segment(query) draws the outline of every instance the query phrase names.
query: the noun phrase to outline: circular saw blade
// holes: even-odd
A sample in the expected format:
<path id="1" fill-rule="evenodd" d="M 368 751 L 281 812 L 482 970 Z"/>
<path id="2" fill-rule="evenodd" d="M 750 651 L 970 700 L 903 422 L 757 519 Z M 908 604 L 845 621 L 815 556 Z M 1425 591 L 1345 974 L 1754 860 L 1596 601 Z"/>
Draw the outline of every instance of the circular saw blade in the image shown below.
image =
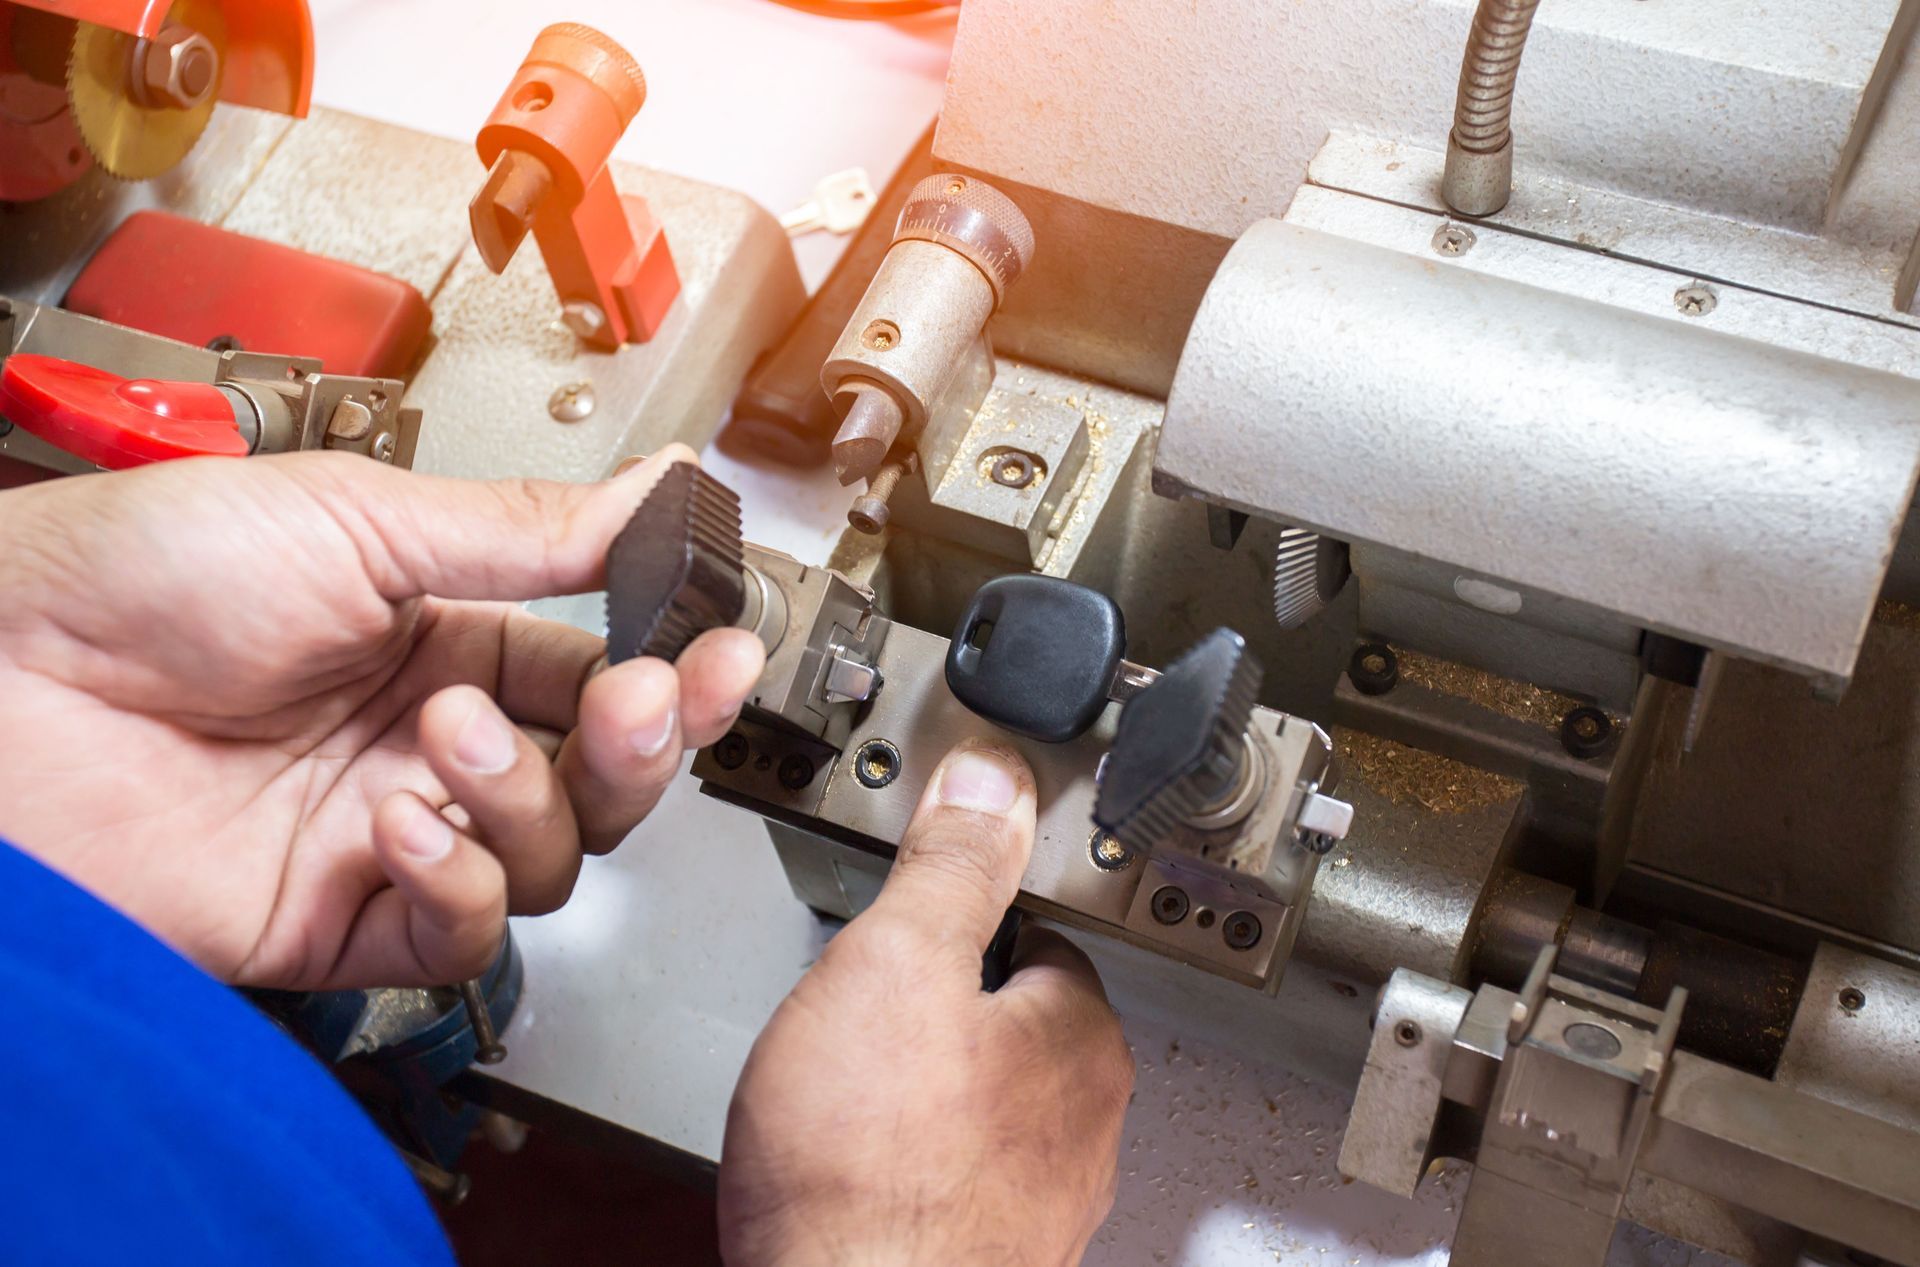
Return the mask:
<path id="1" fill-rule="evenodd" d="M 77 26 L 67 68 L 67 88 L 73 116 L 85 145 L 106 172 L 126 180 L 145 180 L 166 172 L 189 153 L 209 123 L 218 96 L 217 87 L 199 106 L 186 110 L 148 106 L 134 98 L 132 80 L 135 51 L 145 45 L 137 36 L 81 21 Z M 216 0 L 176 0 L 166 22 L 184 24 L 208 37 L 225 61 L 225 22 Z"/>

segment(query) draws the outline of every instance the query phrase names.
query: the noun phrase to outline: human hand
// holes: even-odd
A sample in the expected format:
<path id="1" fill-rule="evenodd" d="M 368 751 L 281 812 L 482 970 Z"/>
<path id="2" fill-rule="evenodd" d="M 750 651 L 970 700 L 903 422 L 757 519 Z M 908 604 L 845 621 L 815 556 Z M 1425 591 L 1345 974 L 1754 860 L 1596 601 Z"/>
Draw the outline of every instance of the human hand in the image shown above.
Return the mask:
<path id="1" fill-rule="evenodd" d="M 196 460 L 36 484 L 0 495 L 0 836 L 43 859 L 229 982 L 296 989 L 448 983 L 477 975 L 498 951 L 507 914 L 549 912 L 568 897 L 585 853 L 608 852 L 655 803 L 688 749 L 724 734 L 763 667 L 759 640 L 742 630 L 711 631 L 672 665 L 643 658 L 600 672 L 602 639 L 528 614 L 509 601 L 599 589 L 607 548 L 666 465 L 695 458 L 677 445 L 617 478 L 596 485 L 460 481 L 413 475 L 345 454 Z"/>
<path id="2" fill-rule="evenodd" d="M 1018 756 L 995 748 L 963 747 L 950 754 L 931 780 L 878 900 L 837 935 L 776 1013 L 752 1050 L 729 1112 L 719 1179 L 722 1252 L 733 1267 L 1077 1263 L 1113 1201 L 1119 1135 L 1133 1080 L 1132 1057 L 1091 965 L 1067 940 L 1042 929 L 1025 930 L 1007 984 L 991 996 L 981 990 L 982 957 L 1028 865 L 1036 825 L 1033 778 Z"/>

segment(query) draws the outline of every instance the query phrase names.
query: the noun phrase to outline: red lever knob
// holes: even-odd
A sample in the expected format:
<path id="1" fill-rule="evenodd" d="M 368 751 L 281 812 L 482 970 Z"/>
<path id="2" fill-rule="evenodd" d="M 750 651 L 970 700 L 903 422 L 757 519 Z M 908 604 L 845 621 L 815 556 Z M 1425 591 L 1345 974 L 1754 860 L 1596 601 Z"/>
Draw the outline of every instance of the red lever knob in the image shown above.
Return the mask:
<path id="1" fill-rule="evenodd" d="M 203 455 L 243 457 L 253 445 L 242 431 L 232 400 L 218 387 L 208 383 L 127 379 L 96 368 L 44 355 L 16 354 L 0 365 L 0 416 L 64 451 L 107 469 L 122 469 L 151 462 Z"/>

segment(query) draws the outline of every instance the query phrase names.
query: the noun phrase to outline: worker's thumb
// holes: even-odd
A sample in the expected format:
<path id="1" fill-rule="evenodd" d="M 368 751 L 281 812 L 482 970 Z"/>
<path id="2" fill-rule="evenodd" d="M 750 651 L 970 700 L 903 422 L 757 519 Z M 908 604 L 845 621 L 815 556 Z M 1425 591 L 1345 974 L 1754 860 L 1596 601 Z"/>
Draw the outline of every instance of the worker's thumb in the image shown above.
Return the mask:
<path id="1" fill-rule="evenodd" d="M 1021 756 L 1005 748 L 971 742 L 951 751 L 932 776 L 901 842 L 894 866 L 872 910 L 873 915 L 904 920 L 924 932 L 964 942 L 975 957 L 983 953 L 1016 895 L 1033 847 L 1036 800 L 1034 777 Z"/>
<path id="2" fill-rule="evenodd" d="M 610 479 L 589 485 L 537 480 L 473 481 L 413 474 L 368 463 L 289 464 L 283 469 L 303 482 L 358 542 L 369 574 L 384 597 L 392 601 L 428 595 L 451 599 L 518 600 L 588 592 L 603 587 L 607 549 L 663 472 L 674 462 L 698 462 L 694 452 L 676 443 Z"/>

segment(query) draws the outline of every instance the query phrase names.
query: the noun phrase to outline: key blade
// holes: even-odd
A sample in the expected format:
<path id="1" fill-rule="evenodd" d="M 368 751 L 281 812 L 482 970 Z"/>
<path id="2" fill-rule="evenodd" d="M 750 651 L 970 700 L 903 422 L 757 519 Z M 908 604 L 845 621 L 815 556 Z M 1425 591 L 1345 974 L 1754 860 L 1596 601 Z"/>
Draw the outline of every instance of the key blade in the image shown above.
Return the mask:
<path id="1" fill-rule="evenodd" d="M 780 225 L 789 236 L 798 236 L 815 231 L 823 226 L 825 217 L 823 208 L 817 200 L 812 200 L 787 212 L 779 218 Z"/>
<path id="2" fill-rule="evenodd" d="M 1118 666 L 1108 693 L 1108 698 L 1115 702 L 1125 703 L 1143 692 L 1159 680 L 1161 674 L 1155 670 L 1123 659 Z"/>
<path id="3" fill-rule="evenodd" d="M 854 168 L 825 177 L 815 190 L 814 201 L 822 208 L 824 228 L 833 233 L 847 233 L 859 228 L 870 215 L 877 199 L 870 177 L 864 168 Z"/>

